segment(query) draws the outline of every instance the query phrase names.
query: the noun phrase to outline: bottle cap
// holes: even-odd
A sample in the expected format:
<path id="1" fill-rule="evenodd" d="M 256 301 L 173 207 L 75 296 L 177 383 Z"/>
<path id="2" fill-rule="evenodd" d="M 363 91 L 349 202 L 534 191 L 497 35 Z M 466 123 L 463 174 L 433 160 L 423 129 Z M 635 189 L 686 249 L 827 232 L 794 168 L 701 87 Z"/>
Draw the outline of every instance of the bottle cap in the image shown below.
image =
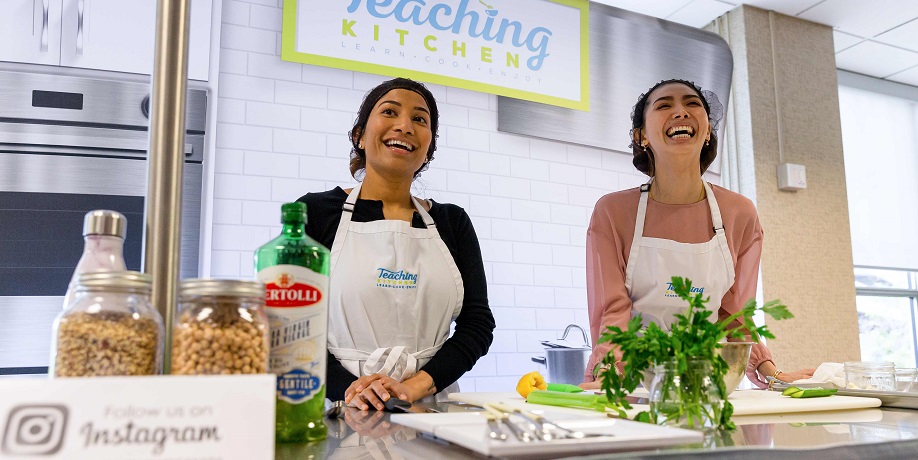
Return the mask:
<path id="1" fill-rule="evenodd" d="M 121 238 L 125 238 L 126 230 L 126 219 L 124 215 L 116 211 L 108 210 L 95 210 L 87 213 L 84 219 L 83 236 L 92 235 L 99 235 L 116 236 Z"/>
<path id="2" fill-rule="evenodd" d="M 305 204 L 300 202 L 284 203 L 281 208 L 281 223 L 305 223 L 307 220 L 307 209 Z"/>

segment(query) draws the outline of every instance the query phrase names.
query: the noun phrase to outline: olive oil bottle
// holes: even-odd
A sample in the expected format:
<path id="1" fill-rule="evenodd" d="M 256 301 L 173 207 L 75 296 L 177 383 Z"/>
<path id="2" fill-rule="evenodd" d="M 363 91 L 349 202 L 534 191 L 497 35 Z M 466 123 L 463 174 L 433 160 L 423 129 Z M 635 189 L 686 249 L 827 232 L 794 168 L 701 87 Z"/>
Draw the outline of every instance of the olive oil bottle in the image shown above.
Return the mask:
<path id="1" fill-rule="evenodd" d="M 282 233 L 258 249 L 255 254 L 255 267 L 258 280 L 266 285 L 266 311 L 270 326 L 270 347 L 269 370 L 277 375 L 276 425 L 276 443 L 299 443 L 323 440 L 327 434 L 327 428 L 323 421 L 324 410 L 326 369 L 327 298 L 328 292 L 330 251 L 304 233 L 307 217 L 305 203 L 296 202 L 283 204 L 281 208 Z"/>

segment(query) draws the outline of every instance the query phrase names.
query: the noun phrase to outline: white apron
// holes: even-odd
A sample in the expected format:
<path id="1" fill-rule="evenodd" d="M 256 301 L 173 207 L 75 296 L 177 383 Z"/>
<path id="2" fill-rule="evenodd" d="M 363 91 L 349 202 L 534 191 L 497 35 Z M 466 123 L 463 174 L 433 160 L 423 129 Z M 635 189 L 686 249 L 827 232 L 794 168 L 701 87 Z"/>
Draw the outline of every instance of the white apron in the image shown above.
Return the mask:
<path id="1" fill-rule="evenodd" d="M 409 222 L 398 220 L 381 220 L 369 222 L 352 222 L 352 213 L 361 188 L 359 183 L 347 197 L 331 251 L 329 301 L 328 350 L 355 376 L 383 373 L 401 382 L 413 375 L 435 355 L 448 337 L 451 325 L 461 310 L 464 294 L 461 275 L 448 249 L 440 237 L 432 218 L 416 199 L 411 198 L 427 228 L 412 228 Z M 437 394 L 437 400 L 445 399 L 449 393 L 459 391 L 456 383 Z"/>
<path id="2" fill-rule="evenodd" d="M 633 240 L 626 270 L 625 286 L 633 303 L 632 316 L 638 313 L 642 315 L 644 325 L 654 322 L 665 330 L 675 321 L 674 314 L 686 312 L 688 304 L 676 295 L 670 284 L 672 276 L 679 276 L 692 281 L 694 291 L 702 290 L 703 297 L 711 297 L 705 307 L 715 313 L 710 319 L 717 321 L 717 314 L 722 298 L 735 282 L 735 272 L 720 213 L 713 191 L 707 182 L 703 182 L 711 212 L 714 236 L 709 242 L 695 244 L 678 242 L 666 239 L 642 237 L 651 180 L 648 184 L 642 184 Z"/>

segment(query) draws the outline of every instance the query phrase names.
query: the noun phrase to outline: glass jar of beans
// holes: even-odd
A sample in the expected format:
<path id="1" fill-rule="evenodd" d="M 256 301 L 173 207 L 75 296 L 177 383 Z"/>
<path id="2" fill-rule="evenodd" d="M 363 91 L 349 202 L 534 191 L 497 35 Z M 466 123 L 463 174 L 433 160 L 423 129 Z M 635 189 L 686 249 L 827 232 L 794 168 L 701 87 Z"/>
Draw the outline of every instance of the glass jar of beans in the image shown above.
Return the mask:
<path id="1" fill-rule="evenodd" d="M 265 298 L 265 286 L 258 282 L 238 280 L 214 279 L 187 279 L 180 282 L 178 311 L 175 316 L 172 341 L 171 373 L 182 375 L 219 374 L 254 374 L 267 372 L 269 345 L 269 332 L 268 321 L 264 310 Z"/>
<path id="2" fill-rule="evenodd" d="M 133 271 L 83 273 L 78 276 L 73 298 L 55 320 L 53 328 L 50 375 L 56 377 L 119 376 L 152 375 L 161 373 L 164 326 L 160 315 L 151 305 L 151 280 L 148 275 Z"/>

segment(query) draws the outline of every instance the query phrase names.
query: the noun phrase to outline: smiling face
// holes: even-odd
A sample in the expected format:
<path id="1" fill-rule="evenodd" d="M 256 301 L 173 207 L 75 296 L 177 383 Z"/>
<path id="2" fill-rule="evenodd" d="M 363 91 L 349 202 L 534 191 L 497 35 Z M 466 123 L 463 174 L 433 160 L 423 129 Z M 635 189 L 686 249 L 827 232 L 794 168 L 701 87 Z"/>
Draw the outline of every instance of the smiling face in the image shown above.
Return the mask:
<path id="1" fill-rule="evenodd" d="M 695 90 L 681 83 L 669 83 L 656 88 L 648 97 L 644 112 L 644 124 L 640 131 L 640 139 L 636 139 L 640 144 L 648 146 L 654 155 L 654 160 L 658 165 L 669 157 L 692 155 L 697 162 L 704 143 L 710 139 L 710 123 L 701 98 Z"/>
<path id="2" fill-rule="evenodd" d="M 366 169 L 368 174 L 373 173 L 389 176 L 405 176 L 410 180 L 414 174 L 426 161 L 432 138 L 430 109 L 422 96 L 414 91 L 398 88 L 387 92 L 377 101 L 370 114 L 365 129 L 358 137 L 358 142 L 366 152 Z"/>

